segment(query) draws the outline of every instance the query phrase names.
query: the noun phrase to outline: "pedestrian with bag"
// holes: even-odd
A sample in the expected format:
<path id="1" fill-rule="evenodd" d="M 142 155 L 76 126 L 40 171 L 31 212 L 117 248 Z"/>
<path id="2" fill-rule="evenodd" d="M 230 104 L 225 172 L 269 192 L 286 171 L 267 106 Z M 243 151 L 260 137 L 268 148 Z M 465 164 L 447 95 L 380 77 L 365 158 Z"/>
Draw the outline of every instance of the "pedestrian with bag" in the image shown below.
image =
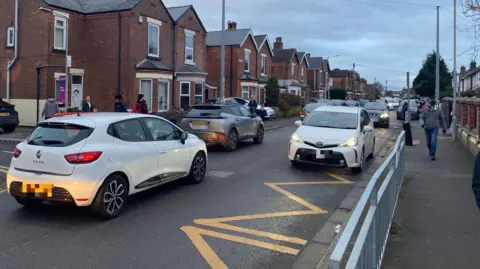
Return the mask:
<path id="1" fill-rule="evenodd" d="M 41 114 L 42 117 L 45 117 L 45 120 L 47 120 L 55 116 L 59 111 L 58 102 L 52 97 L 50 96 L 48 97 Z"/>
<path id="2" fill-rule="evenodd" d="M 135 107 L 135 111 L 136 113 L 147 114 L 149 113 L 148 107 L 145 99 L 143 94 L 139 93 L 137 96 L 137 101 Z"/>
<path id="3" fill-rule="evenodd" d="M 446 132 L 446 128 L 445 119 L 441 109 L 437 106 L 436 102 L 433 98 L 428 104 L 428 108 L 424 109 L 421 115 L 421 124 L 424 129 L 425 134 L 426 138 L 426 142 L 429 152 L 430 159 L 433 161 L 436 160 L 435 155 L 436 151 L 438 131 L 439 127 L 442 127 L 443 134 L 447 133 Z"/>

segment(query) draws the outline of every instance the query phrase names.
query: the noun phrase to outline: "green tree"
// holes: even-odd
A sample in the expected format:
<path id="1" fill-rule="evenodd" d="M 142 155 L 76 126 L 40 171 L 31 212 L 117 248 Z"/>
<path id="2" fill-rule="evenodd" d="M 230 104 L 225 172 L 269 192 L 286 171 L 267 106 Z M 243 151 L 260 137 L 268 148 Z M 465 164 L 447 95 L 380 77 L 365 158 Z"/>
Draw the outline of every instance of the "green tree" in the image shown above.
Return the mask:
<path id="1" fill-rule="evenodd" d="M 329 99 L 336 100 L 344 100 L 347 96 L 347 90 L 342 88 L 333 88 L 329 90 L 331 91 L 330 92 L 331 98 Z"/>
<path id="2" fill-rule="evenodd" d="M 435 97 L 435 83 L 436 61 L 436 56 L 435 52 L 427 54 L 426 58 L 423 62 L 422 67 L 413 82 L 413 87 L 418 95 L 425 97 Z M 446 90 L 450 87 L 451 89 L 452 76 L 448 68 L 443 59 L 440 59 L 440 91 Z"/>
<path id="3" fill-rule="evenodd" d="M 381 82 L 377 81 L 374 84 L 374 86 L 376 89 L 375 97 L 376 99 L 380 99 L 382 96 L 382 91 L 384 90 L 384 86 Z M 376 84 L 376 87 L 375 86 Z"/>
<path id="4" fill-rule="evenodd" d="M 280 91 L 277 78 L 275 76 L 271 76 L 268 80 L 266 87 L 265 85 L 266 97 L 266 103 L 270 106 L 276 106 L 278 103 L 279 98 L 280 94 Z"/>

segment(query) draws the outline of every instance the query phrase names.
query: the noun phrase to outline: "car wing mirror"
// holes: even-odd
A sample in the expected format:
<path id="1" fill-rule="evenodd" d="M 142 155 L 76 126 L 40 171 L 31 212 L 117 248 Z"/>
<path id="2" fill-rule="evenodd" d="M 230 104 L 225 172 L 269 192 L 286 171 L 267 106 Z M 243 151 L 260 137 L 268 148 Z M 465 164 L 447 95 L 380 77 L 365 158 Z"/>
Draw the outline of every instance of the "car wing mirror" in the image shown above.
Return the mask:
<path id="1" fill-rule="evenodd" d="M 184 144 L 185 144 L 186 141 L 188 137 L 188 133 L 187 132 L 183 132 L 182 134 L 181 132 L 181 143 Z"/>

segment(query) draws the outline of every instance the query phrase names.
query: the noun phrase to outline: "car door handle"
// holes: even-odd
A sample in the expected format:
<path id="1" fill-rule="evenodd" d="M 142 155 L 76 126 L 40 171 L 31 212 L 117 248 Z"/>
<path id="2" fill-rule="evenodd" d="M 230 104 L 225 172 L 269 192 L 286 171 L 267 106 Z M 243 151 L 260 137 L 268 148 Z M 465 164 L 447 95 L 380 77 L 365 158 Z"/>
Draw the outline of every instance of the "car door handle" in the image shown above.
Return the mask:
<path id="1" fill-rule="evenodd" d="M 165 150 L 161 150 L 160 149 L 159 154 L 165 154 L 168 152 Z"/>

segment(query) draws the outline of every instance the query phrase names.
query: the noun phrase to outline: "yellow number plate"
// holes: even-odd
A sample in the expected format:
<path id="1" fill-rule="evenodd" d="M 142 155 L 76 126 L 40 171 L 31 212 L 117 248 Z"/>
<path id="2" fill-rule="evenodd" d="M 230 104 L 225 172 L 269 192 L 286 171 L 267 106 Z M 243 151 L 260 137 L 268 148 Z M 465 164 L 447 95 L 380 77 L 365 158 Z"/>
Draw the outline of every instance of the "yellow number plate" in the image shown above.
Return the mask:
<path id="1" fill-rule="evenodd" d="M 54 184 L 22 184 L 22 193 L 29 193 L 42 194 L 47 196 L 48 197 L 52 197 L 53 185 Z"/>
<path id="2" fill-rule="evenodd" d="M 193 121 L 191 122 L 192 126 L 198 126 L 196 127 L 205 126 L 205 122 L 203 121 Z"/>
<path id="3" fill-rule="evenodd" d="M 7 113 L 0 113 L 0 116 L 9 116 L 9 115 L 8 111 Z"/>

